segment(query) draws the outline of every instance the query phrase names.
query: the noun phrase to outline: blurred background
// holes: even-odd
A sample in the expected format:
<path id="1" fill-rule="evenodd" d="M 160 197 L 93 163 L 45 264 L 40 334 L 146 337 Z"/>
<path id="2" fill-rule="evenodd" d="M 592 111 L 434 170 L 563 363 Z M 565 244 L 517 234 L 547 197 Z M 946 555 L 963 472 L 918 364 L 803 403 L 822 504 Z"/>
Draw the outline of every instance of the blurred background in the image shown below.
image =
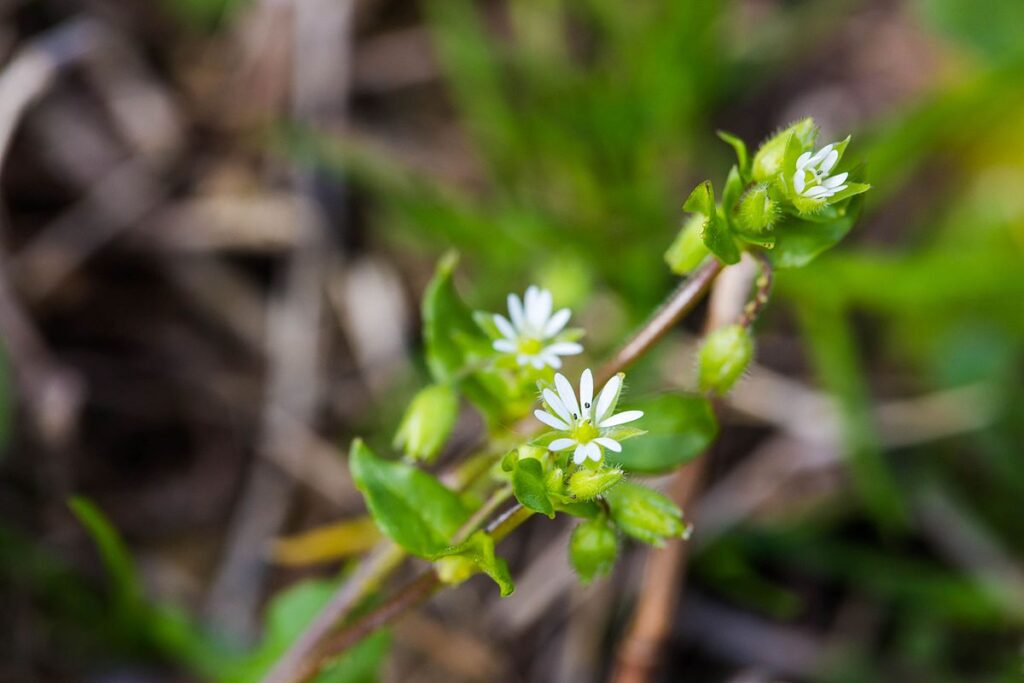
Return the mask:
<path id="1" fill-rule="evenodd" d="M 423 381 L 418 300 L 439 256 L 453 247 L 462 253 L 459 287 L 471 305 L 500 311 L 506 293 L 540 282 L 587 328 L 588 361 L 604 359 L 674 286 L 662 256 L 683 218 L 680 205 L 696 182 L 724 178 L 733 154 L 713 133 L 725 128 L 755 145 L 779 127 L 809 114 L 823 127 L 823 142 L 854 134 L 848 156 L 866 161 L 871 184 L 862 221 L 842 245 L 803 270 L 780 273 L 770 309 L 759 323 L 757 365 L 726 403 L 700 495 L 686 512 L 697 524 L 656 682 L 1024 681 L 1024 3 L 1019 0 L 421 0 L 1 0 L 0 25 L 0 681 L 256 681 L 332 588 L 352 555 L 376 541 L 343 459 L 357 433 L 386 449 L 405 401 Z M 356 651 L 331 681 L 605 681 L 640 593 L 644 552 L 630 548 L 610 578 L 581 589 L 564 559 L 568 525 L 536 519 L 504 547 L 519 588 L 506 600 L 483 578 L 448 592 Z M 634 395 L 691 386 L 697 316 L 630 374 Z M 467 409 L 456 430 L 454 453 L 478 434 L 481 422 Z"/>

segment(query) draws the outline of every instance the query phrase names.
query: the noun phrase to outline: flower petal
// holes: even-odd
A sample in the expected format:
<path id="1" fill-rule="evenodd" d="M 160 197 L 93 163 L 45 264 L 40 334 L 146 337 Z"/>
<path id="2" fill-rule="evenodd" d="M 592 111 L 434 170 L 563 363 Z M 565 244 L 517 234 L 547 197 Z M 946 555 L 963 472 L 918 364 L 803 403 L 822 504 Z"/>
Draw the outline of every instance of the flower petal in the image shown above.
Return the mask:
<path id="1" fill-rule="evenodd" d="M 510 293 L 507 297 L 508 310 L 512 323 L 516 330 L 522 330 L 524 325 L 524 311 L 522 302 L 516 294 Z"/>
<path id="2" fill-rule="evenodd" d="M 544 358 L 539 355 L 531 356 L 531 363 L 535 369 L 539 370 L 545 368 L 545 362 Z"/>
<path id="3" fill-rule="evenodd" d="M 643 412 L 638 410 L 628 410 L 609 417 L 603 421 L 598 426 L 601 428 L 613 427 L 637 420 L 643 416 Z"/>
<path id="4" fill-rule="evenodd" d="M 594 414 L 595 421 L 599 423 L 602 420 L 614 409 L 617 397 L 621 387 L 622 380 L 620 375 L 616 375 L 608 381 L 599 394 Z"/>
<path id="5" fill-rule="evenodd" d="M 596 442 L 592 441 L 585 445 L 586 453 L 587 457 L 596 462 L 600 461 L 602 457 L 602 452 L 599 446 Z"/>
<path id="6" fill-rule="evenodd" d="M 514 327 L 505 317 L 495 313 L 493 320 L 496 326 L 503 336 L 507 339 L 514 341 L 518 339 L 519 335 Z"/>
<path id="7" fill-rule="evenodd" d="M 608 437 L 599 437 L 594 439 L 595 442 L 608 449 L 614 452 L 622 452 L 622 445 L 617 441 Z"/>
<path id="8" fill-rule="evenodd" d="M 802 171 L 804 170 L 810 160 L 812 155 L 811 152 L 803 152 L 798 158 L 796 162 L 796 166 L 797 170 Z"/>
<path id="9" fill-rule="evenodd" d="M 544 327 L 543 332 L 543 338 L 549 338 L 554 337 L 564 328 L 571 316 L 571 311 L 567 308 L 563 308 L 552 315 Z"/>
<path id="10" fill-rule="evenodd" d="M 828 178 L 823 181 L 821 184 L 827 188 L 833 189 L 845 182 L 849 175 L 848 171 Z"/>
<path id="11" fill-rule="evenodd" d="M 568 431 L 570 427 L 562 420 L 545 411 L 539 409 L 534 411 L 534 414 L 536 418 L 545 424 L 557 430 Z"/>
<path id="12" fill-rule="evenodd" d="M 583 351 L 583 347 L 579 344 L 574 342 L 557 342 L 548 346 L 543 349 L 543 353 L 553 353 L 559 355 L 575 355 L 580 353 Z"/>
<path id="13" fill-rule="evenodd" d="M 492 347 L 497 351 L 505 353 L 514 353 L 518 346 L 511 340 L 502 338 L 493 342 Z"/>
<path id="14" fill-rule="evenodd" d="M 518 354 L 516 358 L 518 365 L 524 366 L 530 363 L 530 359 L 531 357 L 525 354 Z"/>
<path id="15" fill-rule="evenodd" d="M 539 355 L 544 362 L 544 363 L 556 370 L 560 369 L 562 366 L 562 362 L 559 356 L 551 353 L 543 352 Z"/>
<path id="16" fill-rule="evenodd" d="M 825 196 L 829 193 L 828 189 L 819 185 L 819 186 L 812 187 L 803 192 L 803 196 L 810 198 L 821 198 Z"/>
<path id="17" fill-rule="evenodd" d="M 820 167 L 825 160 L 829 157 L 833 150 L 834 144 L 829 144 L 816 152 L 810 159 L 808 165 Z"/>
<path id="18" fill-rule="evenodd" d="M 548 449 L 552 451 L 558 451 L 567 450 L 577 445 L 577 441 L 570 438 L 559 438 L 554 440 L 548 445 Z"/>
<path id="19" fill-rule="evenodd" d="M 593 376 L 591 371 L 588 367 L 581 375 L 579 387 L 579 398 L 583 414 L 585 415 L 589 414 L 592 407 L 593 395 Z"/>
<path id="20" fill-rule="evenodd" d="M 541 335 L 546 325 L 551 314 L 553 302 L 551 293 L 547 290 L 540 290 L 538 295 L 535 297 L 533 306 L 525 311 L 528 322 L 536 334 Z"/>
<path id="21" fill-rule="evenodd" d="M 573 459 L 574 464 L 581 465 L 587 458 L 587 450 L 585 445 L 579 444 L 576 448 L 574 452 Z"/>
<path id="22" fill-rule="evenodd" d="M 831 148 L 830 150 L 829 152 L 821 163 L 819 168 L 822 172 L 827 173 L 835 166 L 839 158 L 839 152 Z M 828 146 L 830 149 L 832 145 Z"/>
<path id="23" fill-rule="evenodd" d="M 580 412 L 576 396 L 571 385 L 564 375 L 557 373 L 554 378 L 555 384 L 558 394 L 567 410 L 574 415 L 577 419 Z"/>
<path id="24" fill-rule="evenodd" d="M 794 175 L 793 179 L 793 183 L 795 188 L 798 193 L 803 193 L 805 186 L 805 181 L 806 171 L 803 169 L 798 169 Z"/>
<path id="25" fill-rule="evenodd" d="M 548 405 L 561 419 L 567 423 L 571 421 L 571 413 L 558 396 L 550 389 L 544 389 L 542 395 L 544 400 Z"/>

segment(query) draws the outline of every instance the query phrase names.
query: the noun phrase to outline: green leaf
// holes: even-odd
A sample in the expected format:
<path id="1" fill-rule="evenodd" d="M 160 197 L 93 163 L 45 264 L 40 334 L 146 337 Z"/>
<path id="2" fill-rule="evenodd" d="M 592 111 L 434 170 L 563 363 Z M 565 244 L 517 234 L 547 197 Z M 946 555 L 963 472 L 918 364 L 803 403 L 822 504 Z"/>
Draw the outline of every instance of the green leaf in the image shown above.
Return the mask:
<path id="1" fill-rule="evenodd" d="M 749 177 L 750 169 L 750 161 L 749 156 L 745 142 L 741 139 L 725 131 L 719 130 L 716 135 L 726 143 L 733 147 L 737 156 L 739 171 L 743 178 Z"/>
<path id="2" fill-rule="evenodd" d="M 506 561 L 495 554 L 495 544 L 493 538 L 484 531 L 477 531 L 464 542 L 443 551 L 434 558 L 437 565 L 438 574 L 443 582 L 451 584 L 460 583 L 476 572 L 484 572 L 498 585 L 502 598 L 510 595 L 515 589 Z"/>
<path id="3" fill-rule="evenodd" d="M 516 464 L 512 477 L 513 492 L 517 500 L 529 509 L 542 513 L 552 518 L 556 515 L 547 490 L 542 462 L 534 458 L 522 458 Z"/>
<path id="4" fill-rule="evenodd" d="M 714 441 L 718 430 L 717 423 L 709 401 L 703 397 L 687 395 L 666 394 L 637 403 L 635 407 L 644 410 L 643 424 L 648 429 L 645 437 L 625 445 L 621 453 L 608 455 L 610 460 L 635 473 L 658 473 L 671 470 L 701 454 Z M 616 433 L 608 435 L 619 441 L 630 436 Z"/>
<path id="5" fill-rule="evenodd" d="M 428 367 L 435 381 L 441 383 L 452 379 L 465 367 L 465 354 L 463 348 L 457 341 L 457 335 L 478 336 L 479 331 L 471 312 L 456 292 L 452 278 L 459 257 L 454 253 L 448 253 L 439 262 L 434 276 L 425 291 L 422 306 L 423 329 Z"/>
<path id="6" fill-rule="evenodd" d="M 717 212 L 711 216 L 707 217 L 702 229 L 702 239 L 709 250 L 713 253 L 725 264 L 736 264 L 740 259 L 740 252 L 723 216 Z"/>
<path id="7" fill-rule="evenodd" d="M 363 494 L 370 512 L 383 533 L 412 554 L 429 558 L 450 545 L 450 539 L 469 517 L 469 512 L 457 495 L 432 476 L 406 463 L 380 459 L 359 438 L 352 443 L 349 461 L 350 469 L 356 486 Z"/>
<path id="8" fill-rule="evenodd" d="M 776 246 L 769 254 L 775 267 L 781 269 L 803 267 L 815 259 L 818 255 L 836 245 L 852 228 L 859 215 L 861 203 L 860 198 L 854 198 L 839 217 L 825 222 L 815 221 L 785 215 L 776 225 Z"/>
<path id="9" fill-rule="evenodd" d="M 605 516 L 593 519 L 582 522 L 574 529 L 570 541 L 570 561 L 582 583 L 587 584 L 595 579 L 608 573 L 614 565 L 618 552 L 618 540 L 614 529 Z"/>
<path id="10" fill-rule="evenodd" d="M 96 545 L 110 580 L 114 602 L 122 614 L 137 609 L 142 601 L 142 590 L 132 558 L 118 532 L 101 510 L 85 497 L 75 496 L 68 501 L 69 507 L 78 520 L 86 529 Z"/>

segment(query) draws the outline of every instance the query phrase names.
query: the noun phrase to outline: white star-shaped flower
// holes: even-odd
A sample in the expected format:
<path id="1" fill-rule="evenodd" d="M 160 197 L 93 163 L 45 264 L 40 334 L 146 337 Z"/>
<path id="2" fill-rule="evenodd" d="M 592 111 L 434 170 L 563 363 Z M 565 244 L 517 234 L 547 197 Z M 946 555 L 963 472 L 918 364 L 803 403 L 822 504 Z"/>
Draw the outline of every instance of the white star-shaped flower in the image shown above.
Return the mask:
<path id="1" fill-rule="evenodd" d="M 500 352 L 514 355 L 520 366 L 531 365 L 538 370 L 546 366 L 558 369 L 563 365 L 560 357 L 582 353 L 583 348 L 580 344 L 569 341 L 559 341 L 555 338 L 563 331 L 572 313 L 567 307 L 552 314 L 552 293 L 531 285 L 526 291 L 522 301 L 515 293 L 507 295 L 509 318 L 497 314 L 493 316 L 493 320 L 503 338 L 493 341 L 493 348 Z"/>
<path id="2" fill-rule="evenodd" d="M 807 152 L 801 154 L 796 163 L 796 169 L 793 179 L 794 187 L 799 194 L 810 199 L 827 199 L 847 187 L 846 181 L 849 174 L 845 172 L 832 176 L 828 176 L 839 160 L 839 153 L 835 148 L 836 142 L 825 146 L 815 153 Z"/>
<path id="3" fill-rule="evenodd" d="M 565 435 L 553 440 L 548 447 L 552 452 L 574 449 L 573 462 L 578 465 L 589 459 L 598 462 L 603 458 L 603 447 L 617 453 L 622 450 L 621 444 L 609 435 L 612 429 L 643 417 L 643 411 L 632 410 L 614 414 L 622 384 L 622 375 L 617 375 L 607 382 L 594 403 L 593 377 L 590 368 L 581 374 L 578 398 L 568 380 L 560 372 L 554 376 L 557 393 L 548 388 L 543 391 L 544 402 L 554 413 L 536 409 L 535 416 L 542 422 Z"/>

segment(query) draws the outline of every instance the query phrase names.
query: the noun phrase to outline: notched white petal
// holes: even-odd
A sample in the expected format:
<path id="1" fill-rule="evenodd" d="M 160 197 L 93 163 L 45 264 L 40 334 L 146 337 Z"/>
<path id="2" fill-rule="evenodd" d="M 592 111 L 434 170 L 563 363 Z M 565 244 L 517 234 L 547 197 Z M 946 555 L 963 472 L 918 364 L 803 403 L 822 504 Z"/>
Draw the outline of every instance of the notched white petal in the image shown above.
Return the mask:
<path id="1" fill-rule="evenodd" d="M 600 422 L 599 427 L 602 428 L 606 428 L 625 424 L 637 420 L 643 416 L 643 412 L 638 410 L 629 410 L 612 416 Z"/>
<path id="2" fill-rule="evenodd" d="M 564 437 L 553 440 L 547 448 L 551 451 L 562 451 L 567 450 L 577 445 L 577 441 L 573 439 Z"/>
<path id="3" fill-rule="evenodd" d="M 622 445 L 617 441 L 608 437 L 599 437 L 594 439 L 595 442 L 608 449 L 614 452 L 622 452 Z"/>

